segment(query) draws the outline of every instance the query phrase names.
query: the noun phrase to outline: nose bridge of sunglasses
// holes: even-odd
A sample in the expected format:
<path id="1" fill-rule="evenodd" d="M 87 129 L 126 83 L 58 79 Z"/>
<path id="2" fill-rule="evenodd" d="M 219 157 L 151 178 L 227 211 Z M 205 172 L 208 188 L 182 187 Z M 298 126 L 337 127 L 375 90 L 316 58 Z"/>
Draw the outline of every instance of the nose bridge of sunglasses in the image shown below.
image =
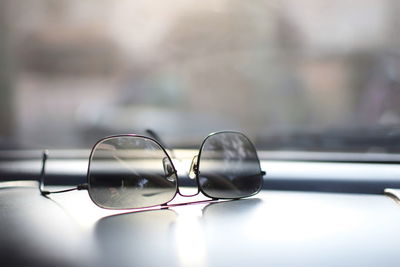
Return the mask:
<path id="1" fill-rule="evenodd" d="M 164 173 L 167 180 L 171 182 L 174 182 L 176 178 L 176 172 L 173 167 L 171 162 L 168 157 L 164 157 L 163 159 L 163 163 Z"/>
<path id="2" fill-rule="evenodd" d="M 195 155 L 193 158 L 191 163 L 188 177 L 191 179 L 195 179 L 198 173 L 198 167 L 197 163 L 198 159 L 198 155 Z"/>

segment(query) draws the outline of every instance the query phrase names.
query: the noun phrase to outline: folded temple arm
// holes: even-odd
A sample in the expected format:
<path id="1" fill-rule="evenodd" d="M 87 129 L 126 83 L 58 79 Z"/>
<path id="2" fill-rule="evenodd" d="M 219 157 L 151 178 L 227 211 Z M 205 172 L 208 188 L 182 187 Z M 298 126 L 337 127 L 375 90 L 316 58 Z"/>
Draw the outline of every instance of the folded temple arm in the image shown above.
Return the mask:
<path id="1" fill-rule="evenodd" d="M 87 190 L 88 188 L 88 184 L 86 183 L 77 185 L 76 187 L 62 190 L 52 191 L 44 190 L 44 186 L 45 170 L 46 163 L 48 156 L 48 152 L 45 150 L 42 155 L 42 166 L 39 181 L 39 189 L 40 193 L 44 196 L 55 193 L 62 193 L 77 190 Z"/>

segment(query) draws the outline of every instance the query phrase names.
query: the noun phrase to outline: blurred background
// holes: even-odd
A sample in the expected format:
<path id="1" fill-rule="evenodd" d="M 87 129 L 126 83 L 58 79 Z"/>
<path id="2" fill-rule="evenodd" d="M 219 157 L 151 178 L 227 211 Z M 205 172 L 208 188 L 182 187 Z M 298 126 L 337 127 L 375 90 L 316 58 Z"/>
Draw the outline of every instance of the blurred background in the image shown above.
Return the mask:
<path id="1" fill-rule="evenodd" d="M 146 129 L 154 129 L 168 143 L 176 147 L 198 147 L 202 139 L 210 132 L 221 130 L 237 130 L 249 135 L 259 149 L 400 152 L 400 15 L 400 2 L 396 0 L 338 0 L 334 1 L 308 0 L 202 0 L 118 0 L 1 0 L 0 5 L 0 149 L 89 148 L 100 138 L 110 134 L 129 133 L 143 134 Z"/>

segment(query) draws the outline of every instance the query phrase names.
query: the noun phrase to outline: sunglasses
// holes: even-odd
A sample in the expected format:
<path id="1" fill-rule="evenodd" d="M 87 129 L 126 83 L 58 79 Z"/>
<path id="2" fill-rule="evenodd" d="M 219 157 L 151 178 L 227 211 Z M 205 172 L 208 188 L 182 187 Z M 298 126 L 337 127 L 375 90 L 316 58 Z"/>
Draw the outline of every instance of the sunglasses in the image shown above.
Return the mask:
<path id="1" fill-rule="evenodd" d="M 197 193 L 190 195 L 184 195 L 179 191 L 177 171 L 165 147 L 155 138 L 132 134 L 111 136 L 99 140 L 92 149 L 90 154 L 87 175 L 87 182 L 70 189 L 55 191 L 44 191 L 45 166 L 48 156 L 46 152 L 43 153 L 42 168 L 39 189 L 43 196 L 55 193 L 61 193 L 76 190 L 87 190 L 91 199 L 97 206 L 107 209 L 125 209 L 146 208 L 161 205 L 165 205 L 173 199 L 178 194 L 182 196 L 195 196 L 200 192 L 211 199 L 237 199 L 251 196 L 256 194 L 261 190 L 265 173 L 261 168 L 256 149 L 250 140 L 244 134 L 237 132 L 226 131 L 209 134 L 203 141 L 197 156 L 193 158 L 188 177 L 197 181 Z"/>

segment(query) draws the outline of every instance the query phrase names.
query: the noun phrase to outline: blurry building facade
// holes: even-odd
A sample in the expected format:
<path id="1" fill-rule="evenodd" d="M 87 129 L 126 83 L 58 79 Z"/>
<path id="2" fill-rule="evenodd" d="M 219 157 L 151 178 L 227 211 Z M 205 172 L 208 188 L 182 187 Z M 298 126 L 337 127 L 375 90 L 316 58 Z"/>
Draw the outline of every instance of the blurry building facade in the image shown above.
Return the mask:
<path id="1" fill-rule="evenodd" d="M 399 91 L 399 37 L 397 33 L 399 4 L 394 0 L 319 1 L 315 0 L 289 1 L 242 1 L 238 0 L 176 1 L 170 3 L 163 1 L 126 0 L 116 1 L 101 0 L 75 1 L 32 0 L 18 1 L 5 0 L 2 4 L 3 13 L 0 30 L 5 33 L 0 43 L 2 63 L 1 96 L 5 116 L 1 116 L 2 134 L 17 137 L 24 145 L 36 147 L 79 147 L 93 144 L 97 138 L 114 133 L 140 132 L 147 128 L 154 128 L 174 144 L 190 144 L 211 131 L 226 129 L 242 130 L 253 137 L 276 132 L 315 128 L 377 124 L 395 124 L 400 122 Z"/>

